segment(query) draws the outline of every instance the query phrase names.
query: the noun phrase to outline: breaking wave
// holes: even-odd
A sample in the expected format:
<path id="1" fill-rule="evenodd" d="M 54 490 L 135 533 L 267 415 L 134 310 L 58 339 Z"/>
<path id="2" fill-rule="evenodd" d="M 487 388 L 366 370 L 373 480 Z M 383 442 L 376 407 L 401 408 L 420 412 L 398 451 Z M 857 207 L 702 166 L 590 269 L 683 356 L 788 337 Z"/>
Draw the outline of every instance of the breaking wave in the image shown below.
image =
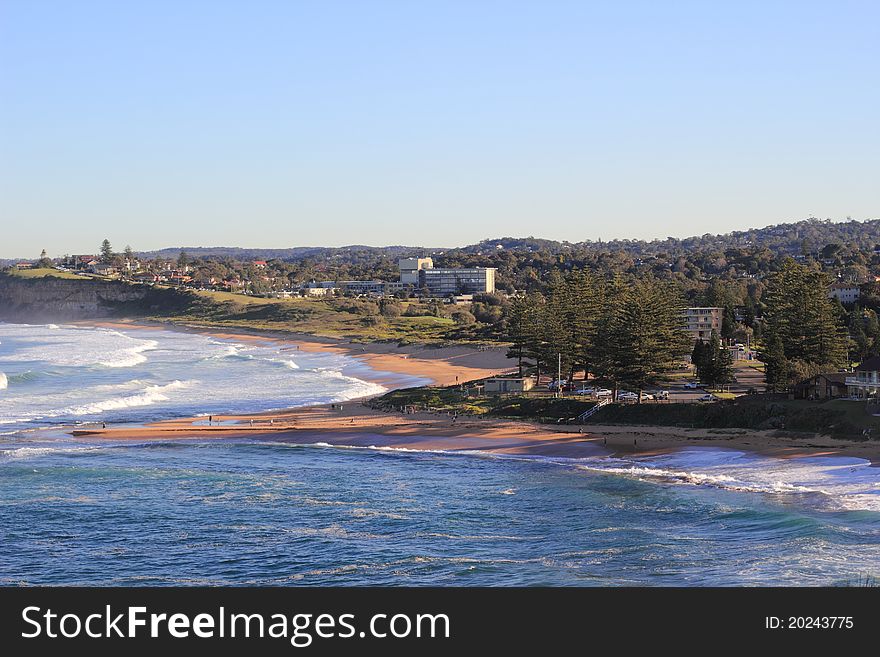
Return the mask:
<path id="1" fill-rule="evenodd" d="M 115 368 L 130 367 L 138 365 L 147 361 L 147 357 L 142 352 L 153 350 L 158 347 L 158 342 L 154 340 L 148 340 L 142 344 L 129 348 L 121 350 L 115 357 L 109 360 L 101 361 L 97 364 L 107 367 Z"/>
<path id="2" fill-rule="evenodd" d="M 196 384 L 199 381 L 184 381 L 177 380 L 165 385 L 151 385 L 138 394 L 107 399 L 79 406 L 64 409 L 58 414 L 65 415 L 69 414 L 77 416 L 95 414 L 106 411 L 137 407 L 148 406 L 160 402 L 169 400 L 168 393 Z"/>

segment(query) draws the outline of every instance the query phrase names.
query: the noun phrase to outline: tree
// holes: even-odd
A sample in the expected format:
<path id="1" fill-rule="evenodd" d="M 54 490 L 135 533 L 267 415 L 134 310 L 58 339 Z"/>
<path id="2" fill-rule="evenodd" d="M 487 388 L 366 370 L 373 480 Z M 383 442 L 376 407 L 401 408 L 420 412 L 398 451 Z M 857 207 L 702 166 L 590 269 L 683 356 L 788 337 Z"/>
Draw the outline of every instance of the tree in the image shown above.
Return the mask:
<path id="1" fill-rule="evenodd" d="M 111 264 L 114 254 L 111 244 L 108 239 L 105 238 L 102 243 L 100 249 L 100 254 L 101 262 L 105 264 Z"/>
<path id="2" fill-rule="evenodd" d="M 601 347 L 596 361 L 603 376 L 613 383 L 615 390 L 621 385 L 642 391 L 647 385 L 656 382 L 674 368 L 676 361 L 687 353 L 690 341 L 682 326 L 682 303 L 672 286 L 647 278 L 625 286 L 617 280 L 609 292 L 605 315 L 601 323 L 598 343 Z"/>
<path id="3" fill-rule="evenodd" d="M 598 326 L 598 319 L 605 303 L 606 284 L 604 280 L 586 271 L 573 271 L 565 280 L 562 297 L 564 304 L 559 311 L 564 319 L 568 338 L 568 346 L 570 350 L 569 369 L 569 382 L 573 379 L 575 371 L 582 370 L 586 373 L 593 368 L 593 359 L 597 348 Z"/>
<path id="4" fill-rule="evenodd" d="M 724 305 L 722 313 L 721 337 L 727 340 L 733 339 L 736 331 L 736 321 L 735 306 L 731 305 Z"/>
<path id="5" fill-rule="evenodd" d="M 789 386 L 789 378 L 790 368 L 788 360 L 786 359 L 782 341 L 779 335 L 772 335 L 767 344 L 766 350 L 760 354 L 760 359 L 765 363 L 765 381 L 768 392 L 779 392 L 786 391 Z"/>
<path id="6" fill-rule="evenodd" d="M 729 349 L 724 348 L 717 333 L 713 329 L 708 342 L 698 341 L 694 348 L 692 359 L 697 371 L 697 378 L 708 387 L 715 387 L 732 382 L 734 379 L 732 354 Z"/>
<path id="7" fill-rule="evenodd" d="M 539 331 L 541 308 L 543 304 L 543 299 L 539 293 L 532 293 L 516 297 L 511 304 L 508 326 L 508 338 L 512 344 L 507 353 L 507 358 L 517 358 L 519 377 L 523 376 L 524 359 L 536 356 L 535 346 L 539 339 Z M 535 365 L 540 371 L 540 363 L 536 361 Z"/>
<path id="8" fill-rule="evenodd" d="M 781 344 L 785 359 L 802 361 L 836 369 L 846 363 L 847 351 L 846 336 L 838 322 L 834 306 L 827 294 L 828 280 L 823 272 L 796 263 L 790 258 L 785 260 L 779 271 L 770 278 L 763 300 L 765 304 L 763 333 L 768 344 L 778 338 Z"/>

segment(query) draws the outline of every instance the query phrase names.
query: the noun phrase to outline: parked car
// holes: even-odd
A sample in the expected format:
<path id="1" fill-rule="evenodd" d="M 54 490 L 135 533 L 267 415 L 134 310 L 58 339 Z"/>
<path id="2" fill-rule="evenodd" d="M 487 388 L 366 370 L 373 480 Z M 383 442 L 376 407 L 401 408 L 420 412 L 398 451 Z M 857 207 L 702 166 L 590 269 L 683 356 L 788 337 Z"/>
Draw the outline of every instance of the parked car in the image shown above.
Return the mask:
<path id="1" fill-rule="evenodd" d="M 660 391 L 656 391 L 652 393 L 652 398 L 659 400 L 669 400 L 669 391 L 662 390 Z"/>
<path id="2" fill-rule="evenodd" d="M 690 381 L 685 383 L 685 388 L 690 389 L 697 389 L 698 387 L 698 383 Z"/>
<path id="3" fill-rule="evenodd" d="M 613 393 L 611 390 L 603 388 L 596 389 L 594 394 L 599 398 L 611 397 Z"/>
<path id="4" fill-rule="evenodd" d="M 563 382 L 561 387 L 562 391 L 569 392 L 573 391 L 576 387 L 574 385 L 567 382 Z M 560 386 L 558 382 L 554 380 L 548 384 L 547 389 L 551 391 L 556 391 L 560 389 Z"/>
<path id="5" fill-rule="evenodd" d="M 642 393 L 641 397 L 642 401 L 654 401 L 655 399 L 655 395 L 650 393 Z"/>
<path id="6" fill-rule="evenodd" d="M 704 402 L 708 402 L 717 400 L 715 396 L 711 394 L 706 394 L 700 397 L 699 397 L 697 401 Z"/>
<path id="7" fill-rule="evenodd" d="M 639 401 L 639 396 L 635 393 L 627 391 L 619 391 L 617 397 L 618 401 Z"/>
<path id="8" fill-rule="evenodd" d="M 583 387 L 572 391 L 578 395 L 592 395 L 596 393 L 596 388 L 590 387 Z"/>

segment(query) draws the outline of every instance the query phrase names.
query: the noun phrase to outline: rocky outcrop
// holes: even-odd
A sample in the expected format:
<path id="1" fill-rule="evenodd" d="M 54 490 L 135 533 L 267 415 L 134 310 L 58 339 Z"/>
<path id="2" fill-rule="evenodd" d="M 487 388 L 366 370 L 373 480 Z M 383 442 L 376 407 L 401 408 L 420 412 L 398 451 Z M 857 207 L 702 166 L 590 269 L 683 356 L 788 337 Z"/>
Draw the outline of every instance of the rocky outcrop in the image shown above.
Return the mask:
<path id="1" fill-rule="evenodd" d="M 185 308 L 191 301 L 191 295 L 175 290 L 123 282 L 88 279 L 79 280 L 48 277 L 31 279 L 0 274 L 0 319 L 23 321 L 45 321 L 159 314 L 175 309 Z"/>

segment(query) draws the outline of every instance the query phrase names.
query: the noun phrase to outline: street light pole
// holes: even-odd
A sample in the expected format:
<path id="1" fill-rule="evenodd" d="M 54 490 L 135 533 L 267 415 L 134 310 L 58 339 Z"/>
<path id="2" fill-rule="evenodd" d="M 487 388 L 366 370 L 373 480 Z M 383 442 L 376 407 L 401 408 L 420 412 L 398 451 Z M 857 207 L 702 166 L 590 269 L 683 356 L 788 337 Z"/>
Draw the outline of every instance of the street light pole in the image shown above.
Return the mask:
<path id="1" fill-rule="evenodd" d="M 558 362 L 557 385 L 557 392 L 559 397 L 562 397 L 562 393 L 561 372 L 561 351 L 558 355 Z"/>

